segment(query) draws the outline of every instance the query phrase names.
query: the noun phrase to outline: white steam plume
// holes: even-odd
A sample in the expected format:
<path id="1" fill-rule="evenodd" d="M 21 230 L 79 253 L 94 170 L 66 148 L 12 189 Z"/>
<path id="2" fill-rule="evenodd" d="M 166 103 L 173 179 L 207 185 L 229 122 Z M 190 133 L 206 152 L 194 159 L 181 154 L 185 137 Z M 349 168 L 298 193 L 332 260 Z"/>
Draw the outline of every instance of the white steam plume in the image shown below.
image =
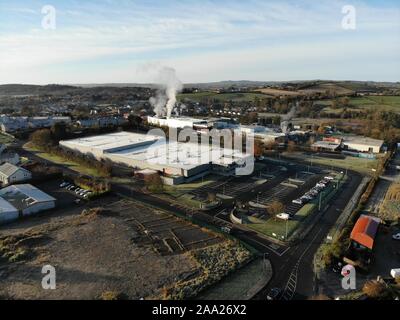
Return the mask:
<path id="1" fill-rule="evenodd" d="M 167 118 L 170 118 L 174 109 L 176 102 L 176 94 L 183 89 L 183 85 L 181 81 L 177 78 L 175 69 L 168 67 L 162 67 L 158 73 L 158 77 L 157 82 L 160 87 L 157 93 L 156 97 L 152 97 L 149 101 L 151 105 L 152 105 L 157 116 L 167 116 Z"/>

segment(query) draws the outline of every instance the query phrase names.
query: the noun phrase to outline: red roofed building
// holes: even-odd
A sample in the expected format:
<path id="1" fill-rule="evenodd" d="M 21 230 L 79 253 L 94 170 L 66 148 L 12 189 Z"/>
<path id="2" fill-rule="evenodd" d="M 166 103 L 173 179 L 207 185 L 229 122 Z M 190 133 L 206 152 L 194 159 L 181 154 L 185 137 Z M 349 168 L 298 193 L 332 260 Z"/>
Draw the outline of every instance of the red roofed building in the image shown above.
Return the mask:
<path id="1" fill-rule="evenodd" d="M 352 231 L 350 236 L 351 240 L 356 243 L 356 247 L 364 247 L 372 250 L 373 248 L 375 237 L 380 223 L 380 219 L 375 217 L 365 215 L 361 215 L 357 221 Z"/>

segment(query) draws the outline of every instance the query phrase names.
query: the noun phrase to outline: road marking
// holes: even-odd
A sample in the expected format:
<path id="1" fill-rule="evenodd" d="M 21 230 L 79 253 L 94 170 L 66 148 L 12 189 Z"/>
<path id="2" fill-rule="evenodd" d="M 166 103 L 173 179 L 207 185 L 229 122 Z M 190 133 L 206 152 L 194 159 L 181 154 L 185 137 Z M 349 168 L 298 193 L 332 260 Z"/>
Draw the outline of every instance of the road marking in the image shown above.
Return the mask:
<path id="1" fill-rule="evenodd" d="M 287 282 L 284 292 L 282 296 L 282 299 L 287 300 L 291 300 L 293 297 L 295 293 L 297 286 L 297 278 L 299 266 L 301 262 L 302 259 L 307 252 L 313 244 L 318 235 L 322 232 L 322 228 L 320 228 L 309 244 L 300 256 L 296 263 L 296 264 L 291 273 Z"/>

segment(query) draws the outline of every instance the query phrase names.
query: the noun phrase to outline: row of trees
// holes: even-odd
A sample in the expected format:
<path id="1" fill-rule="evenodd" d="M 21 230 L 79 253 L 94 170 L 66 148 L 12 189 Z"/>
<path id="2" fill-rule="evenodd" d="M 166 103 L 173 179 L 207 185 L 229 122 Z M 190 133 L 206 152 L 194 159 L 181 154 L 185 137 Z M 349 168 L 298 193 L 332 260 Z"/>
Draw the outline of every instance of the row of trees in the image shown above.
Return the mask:
<path id="1" fill-rule="evenodd" d="M 56 141 L 57 141 L 54 134 L 51 129 L 40 129 L 31 134 L 30 140 L 32 144 L 41 150 L 54 155 L 61 157 L 67 161 L 71 161 L 79 164 L 85 167 L 89 167 L 95 169 L 100 175 L 108 177 L 111 176 L 112 170 L 112 164 L 109 160 L 98 161 L 94 156 L 86 154 L 84 155 L 78 154 L 74 152 L 65 150 L 59 147 Z"/>

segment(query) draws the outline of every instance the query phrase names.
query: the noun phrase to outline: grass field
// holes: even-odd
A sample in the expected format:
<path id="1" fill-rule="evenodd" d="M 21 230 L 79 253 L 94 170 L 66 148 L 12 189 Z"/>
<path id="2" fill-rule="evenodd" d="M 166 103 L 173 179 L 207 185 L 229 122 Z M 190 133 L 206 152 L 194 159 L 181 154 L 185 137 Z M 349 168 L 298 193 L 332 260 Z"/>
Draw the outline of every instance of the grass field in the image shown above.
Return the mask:
<path id="1" fill-rule="evenodd" d="M 374 171 L 371 169 L 376 169 L 378 164 L 379 159 L 366 159 L 348 156 L 344 159 L 335 159 L 313 156 L 312 161 L 313 164 L 319 164 L 357 171 L 363 174 L 374 175 Z M 307 161 L 311 164 L 311 156 L 306 156 L 302 153 L 284 153 L 284 156 L 290 158 L 298 159 L 303 161 Z"/>
<path id="2" fill-rule="evenodd" d="M 0 144 L 6 144 L 14 142 L 15 139 L 5 134 L 1 133 L 0 134 Z"/>
<path id="3" fill-rule="evenodd" d="M 400 112 L 400 96 L 366 96 L 362 97 L 349 97 L 349 107 L 345 108 L 349 111 L 363 111 L 374 110 L 391 111 Z M 316 103 L 327 106 L 322 111 L 326 113 L 339 114 L 343 112 L 343 108 L 332 109 L 332 100 L 322 100 L 320 101 L 316 101 Z"/>
<path id="4" fill-rule="evenodd" d="M 178 100 L 182 101 L 183 100 L 190 100 L 195 102 L 199 102 L 207 100 L 230 101 L 240 102 L 245 101 L 253 101 L 257 97 L 261 99 L 263 98 L 267 98 L 268 96 L 264 94 L 260 93 L 219 93 L 207 91 L 207 92 L 192 93 L 180 94 L 178 96 Z"/>
<path id="5" fill-rule="evenodd" d="M 96 177 L 102 177 L 102 176 L 96 169 L 84 166 L 81 165 L 75 162 L 67 160 L 62 157 L 48 153 L 42 151 L 37 148 L 30 145 L 28 146 L 24 146 L 25 149 L 29 151 L 33 152 L 39 157 L 54 163 L 57 164 L 62 165 L 69 168 L 70 169 L 82 174 L 91 176 Z"/>

